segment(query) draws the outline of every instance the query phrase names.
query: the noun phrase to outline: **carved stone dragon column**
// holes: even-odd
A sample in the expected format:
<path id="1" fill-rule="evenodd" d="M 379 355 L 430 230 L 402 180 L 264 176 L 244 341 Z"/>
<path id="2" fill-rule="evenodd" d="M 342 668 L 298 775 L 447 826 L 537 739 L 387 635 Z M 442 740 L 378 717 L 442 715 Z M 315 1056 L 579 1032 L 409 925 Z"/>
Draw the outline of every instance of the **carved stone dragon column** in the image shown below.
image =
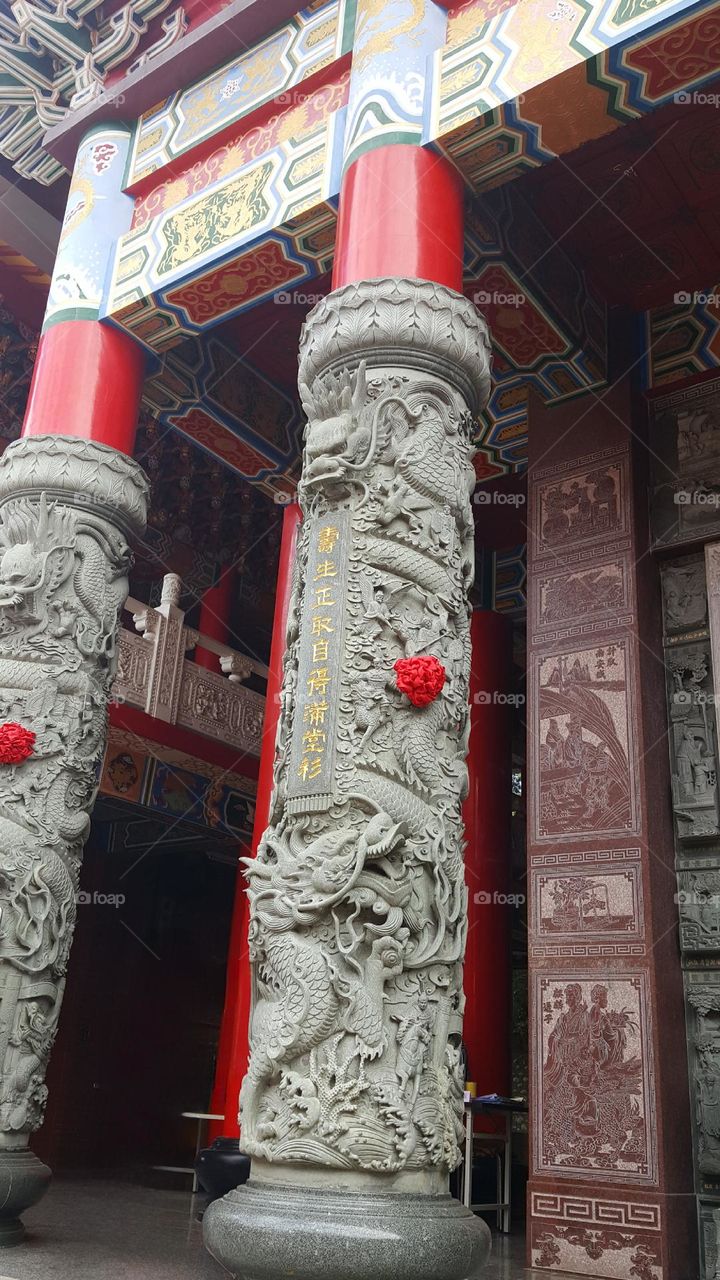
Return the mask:
<path id="1" fill-rule="evenodd" d="M 465 1280 L 478 1274 L 489 1251 L 487 1228 L 447 1194 L 448 1176 L 457 1163 L 462 1109 L 462 969 L 466 924 L 461 803 L 465 794 L 470 648 L 467 594 L 473 575 L 471 420 L 487 396 L 489 355 L 486 327 L 470 302 L 447 288 L 418 280 L 392 278 L 345 285 L 320 303 L 308 318 L 301 344 L 300 389 L 308 420 L 299 496 L 304 515 L 298 555 L 298 583 L 291 606 L 272 815 L 255 862 L 248 864 L 254 992 L 250 1066 L 241 1091 L 242 1149 L 253 1157 L 251 1181 L 211 1207 L 205 1219 L 208 1248 L 234 1276 L 249 1280 L 406 1280 Z"/>
<path id="2" fill-rule="evenodd" d="M 115 667 L 118 615 L 127 593 L 130 556 L 126 535 L 141 533 L 145 526 L 147 482 L 139 465 L 113 448 L 77 438 L 47 435 L 12 442 L 0 460 L 0 1245 L 15 1244 L 24 1234 L 18 1214 L 41 1198 L 51 1173 L 28 1149 L 30 1134 L 41 1125 L 46 1098 L 45 1071 L 56 1032 L 75 917 L 79 870 L 105 742 L 106 705 Z"/>

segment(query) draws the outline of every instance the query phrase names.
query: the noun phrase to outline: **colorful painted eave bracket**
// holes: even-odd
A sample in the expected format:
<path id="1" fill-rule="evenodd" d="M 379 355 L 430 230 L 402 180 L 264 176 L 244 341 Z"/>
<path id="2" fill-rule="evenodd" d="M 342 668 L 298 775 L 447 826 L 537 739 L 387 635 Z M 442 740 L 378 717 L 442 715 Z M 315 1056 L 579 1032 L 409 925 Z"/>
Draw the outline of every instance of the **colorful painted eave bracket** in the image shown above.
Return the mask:
<path id="1" fill-rule="evenodd" d="M 302 423 L 297 403 L 214 335 L 201 339 L 193 338 L 166 354 L 160 371 L 145 382 L 144 406 L 163 423 L 179 431 L 200 448 L 261 489 L 275 501 L 282 501 L 295 485 L 291 475 L 298 456 Z"/>
<path id="2" fill-rule="evenodd" d="M 677 294 L 674 304 L 645 313 L 647 363 L 643 372 L 646 389 L 652 389 L 669 385 L 717 369 L 720 365 L 720 282 L 710 285 L 704 293 Z"/>
<path id="3" fill-rule="evenodd" d="M 278 140 L 270 150 L 262 150 L 258 139 L 245 137 L 224 145 L 188 174 L 165 185 L 149 217 L 143 199 L 137 201 L 133 228 L 118 241 L 110 291 L 103 317 L 126 329 L 149 350 L 164 350 L 272 296 L 277 291 L 295 287 L 328 270 L 332 264 L 337 195 L 340 183 L 340 147 L 342 114 L 348 79 L 342 75 L 337 83 L 319 89 L 310 99 L 264 127 L 263 133 Z M 314 116 L 317 123 L 304 127 L 300 118 Z M 178 201 L 178 193 L 189 188 L 189 195 Z"/>
<path id="4" fill-rule="evenodd" d="M 151 354 L 160 355 L 284 290 L 291 290 L 330 270 L 333 257 L 337 199 L 342 175 L 348 95 L 348 7 L 344 8 L 342 39 L 338 39 L 336 4 L 298 15 L 312 21 L 316 46 L 297 22 L 283 29 L 284 51 L 277 68 L 267 60 L 277 33 L 248 54 L 164 103 L 139 122 L 127 181 L 136 198 L 132 227 L 118 242 L 103 318 L 131 333 Z M 472 190 L 485 196 L 521 175 L 670 102 L 676 93 L 703 88 L 717 76 L 719 0 L 692 4 L 620 0 L 602 4 L 563 0 L 541 20 L 525 0 L 486 21 L 486 0 L 450 11 L 447 46 L 429 57 L 425 142 L 450 158 Z M 597 336 L 605 314 L 566 258 L 562 301 L 517 259 L 508 235 L 480 248 L 468 232 L 466 289 L 489 318 L 495 339 L 495 385 L 478 441 L 489 472 L 522 466 L 526 442 L 526 404 L 529 385 L 547 400 L 563 399 L 603 383 L 605 355 Z M 267 470 L 252 455 L 257 443 L 225 421 L 224 427 L 250 450 L 244 458 L 229 440 L 226 460 L 263 488 L 284 474 L 284 461 L 261 449 Z M 253 56 L 262 60 L 255 98 L 243 98 L 239 81 L 250 76 Z M 202 447 L 208 447 L 207 423 L 183 419 Z M 491 300 L 511 294 L 525 298 L 521 306 Z"/>
<path id="5" fill-rule="evenodd" d="M 348 72 L 343 73 L 297 99 L 286 88 L 272 102 L 278 113 L 207 153 L 207 128 L 200 129 L 204 155 L 181 172 L 153 171 L 153 187 L 138 192 L 133 226 L 118 243 L 104 317 L 130 332 L 149 349 L 163 350 L 269 297 L 278 289 L 292 288 L 329 269 L 335 203 L 340 186 Z M 466 5 L 449 19 L 450 44 L 432 59 L 430 143 L 448 155 L 475 191 L 484 191 L 552 159 L 672 99 L 674 93 L 688 86 L 686 50 L 700 43 L 691 86 L 702 86 L 716 74 L 718 54 L 703 32 L 707 18 L 717 14 L 718 2 L 689 5 L 659 2 L 650 10 L 626 0 L 600 5 L 557 0 L 566 30 L 562 48 L 555 37 L 552 60 L 543 62 L 540 51 L 546 30 L 530 28 L 524 45 L 519 40 L 529 5 L 519 4 L 477 28 L 478 5 Z M 184 146 L 179 103 L 171 99 L 152 119 L 174 120 L 142 158 L 166 156 Z M 474 19 L 475 35 L 463 42 L 456 39 Z M 221 80 L 231 84 L 225 67 L 213 82 L 221 96 Z M 564 27 L 547 19 L 553 34 Z M 137 135 L 133 163 L 138 165 Z"/>

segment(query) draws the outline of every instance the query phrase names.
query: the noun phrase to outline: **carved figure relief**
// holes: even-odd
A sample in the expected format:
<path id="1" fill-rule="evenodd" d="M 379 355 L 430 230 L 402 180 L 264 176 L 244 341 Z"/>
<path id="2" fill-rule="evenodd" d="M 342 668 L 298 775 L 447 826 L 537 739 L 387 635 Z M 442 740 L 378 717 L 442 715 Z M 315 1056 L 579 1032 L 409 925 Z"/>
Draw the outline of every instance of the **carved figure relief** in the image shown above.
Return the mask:
<path id="1" fill-rule="evenodd" d="M 643 978 L 613 977 L 605 981 L 540 978 L 538 1016 L 542 1019 L 544 1060 L 541 1067 L 541 1113 L 538 1144 L 540 1168 L 557 1172 L 601 1172 L 604 1177 L 613 1174 L 628 1178 L 652 1176 L 654 1165 L 654 1142 L 647 1112 L 649 1090 L 648 1055 L 651 1051 L 645 1027 L 646 1008 Z"/>
<path id="2" fill-rule="evenodd" d="M 668 651 L 666 658 L 669 683 L 669 708 L 673 806 L 678 836 L 682 838 L 710 837 L 718 832 L 717 768 L 716 759 L 716 730 L 709 644 L 701 643 L 694 645 L 682 645 Z"/>
<path id="3" fill-rule="evenodd" d="M 625 642 L 615 642 L 593 648 L 555 654 L 540 659 L 537 674 L 539 685 L 539 751 L 540 797 L 536 825 L 540 838 L 565 837 L 585 832 L 623 832 L 632 827 L 634 819 L 633 782 L 629 763 L 631 743 L 626 694 L 627 680 Z"/>
<path id="4" fill-rule="evenodd" d="M 393 280 L 341 289 L 345 329 L 337 326 L 338 293 L 315 309 L 305 330 L 300 387 L 308 419 L 300 497 L 304 512 L 295 595 L 291 605 L 272 821 L 248 870 L 254 986 L 250 1065 L 241 1093 L 242 1147 L 256 1158 L 382 1172 L 455 1166 L 462 1105 L 460 1054 L 466 892 L 463 873 L 460 804 L 468 785 L 464 760 L 468 729 L 469 614 L 466 594 L 473 574 L 472 451 L 463 379 L 487 365 L 484 329 L 473 308 L 441 287 Z M 415 705 L 397 686 L 396 660 L 435 657 L 446 677 L 424 705 Z M 420 369 L 415 367 L 407 334 L 413 326 L 428 335 Z M 376 371 L 360 357 L 376 343 L 387 353 Z"/>
<path id="5" fill-rule="evenodd" d="M 720 400 L 717 381 L 710 381 L 659 397 L 651 403 L 653 444 L 653 487 L 651 501 L 651 524 L 656 544 L 663 545 L 717 535 L 720 504 L 720 485 L 718 481 L 720 457 Z"/>
<path id="6" fill-rule="evenodd" d="M 0 462 L 0 721 L 16 723 L 35 737 L 31 755 L 21 762 L 0 764 L 0 1130 L 19 1146 L 41 1122 L 46 1093 L 43 1076 L 56 1030 L 73 927 L 80 860 L 105 742 L 105 708 L 117 662 L 116 633 L 119 612 L 126 595 L 130 553 L 124 531 L 119 526 L 142 528 L 147 486 L 138 465 L 107 448 L 78 440 L 38 437 L 10 445 Z"/>
<path id="7" fill-rule="evenodd" d="M 705 1202 L 699 1201 L 699 1210 L 701 1268 L 700 1273 L 703 1280 L 718 1280 L 718 1264 L 720 1260 L 720 1251 L 718 1247 L 718 1229 L 720 1225 L 720 1209 L 711 1202 Z"/>
<path id="8" fill-rule="evenodd" d="M 543 549 L 549 551 L 568 545 L 574 548 L 586 542 L 600 540 L 607 541 L 624 531 L 622 501 L 623 472 L 620 462 L 608 460 L 589 469 L 575 472 L 542 485 L 538 488 L 539 541 Z"/>
<path id="9" fill-rule="evenodd" d="M 716 479 L 720 462 L 720 405 L 716 396 L 693 405 L 689 404 L 677 413 L 677 449 L 679 473 L 682 477 L 692 477 L 707 476 L 712 479 Z"/>
<path id="10" fill-rule="evenodd" d="M 689 987 L 687 994 L 691 1014 L 689 1020 L 691 1071 L 691 1085 L 694 1093 L 695 1153 L 698 1170 L 716 1184 L 720 1181 L 720 985 L 706 983 Z"/>
<path id="11" fill-rule="evenodd" d="M 687 557 L 682 560 L 663 566 L 661 572 L 663 607 L 665 630 L 668 634 L 707 626 L 708 614 L 704 559 L 700 557 Z"/>
<path id="12" fill-rule="evenodd" d="M 678 900 L 681 946 L 688 951 L 720 951 L 720 869 L 710 868 L 702 871 L 681 871 L 678 875 Z"/>

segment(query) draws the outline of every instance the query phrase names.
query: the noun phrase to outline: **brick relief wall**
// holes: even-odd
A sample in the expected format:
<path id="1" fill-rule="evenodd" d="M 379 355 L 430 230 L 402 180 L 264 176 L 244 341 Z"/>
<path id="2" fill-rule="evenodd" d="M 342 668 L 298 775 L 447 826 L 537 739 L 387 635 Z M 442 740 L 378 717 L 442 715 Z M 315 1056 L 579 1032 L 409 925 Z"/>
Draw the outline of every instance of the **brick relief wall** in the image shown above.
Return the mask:
<path id="1" fill-rule="evenodd" d="M 620 385 L 604 395 L 548 409 L 534 401 L 530 408 L 528 673 L 528 825 L 530 1020 L 532 1136 L 529 1200 L 529 1261 L 536 1267 L 629 1280 L 679 1280 L 693 1276 L 694 1237 L 686 1059 L 682 1033 L 683 1007 L 679 958 L 657 566 L 648 555 L 646 449 L 637 434 L 628 386 Z"/>

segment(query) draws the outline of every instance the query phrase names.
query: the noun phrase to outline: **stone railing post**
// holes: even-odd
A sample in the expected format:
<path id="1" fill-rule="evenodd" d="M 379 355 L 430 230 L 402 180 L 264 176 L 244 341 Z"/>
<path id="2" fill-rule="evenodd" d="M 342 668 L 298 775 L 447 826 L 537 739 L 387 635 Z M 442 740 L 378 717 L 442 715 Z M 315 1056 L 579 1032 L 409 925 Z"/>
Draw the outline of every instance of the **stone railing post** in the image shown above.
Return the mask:
<path id="1" fill-rule="evenodd" d="M 127 592 L 130 555 L 126 536 L 143 532 L 148 486 L 139 464 L 115 449 L 80 438 L 36 435 L 10 444 L 0 460 L 0 1245 L 16 1243 L 24 1231 L 18 1215 L 41 1197 L 51 1173 L 28 1149 L 30 1136 L 42 1123 L 46 1094 L 45 1071 L 56 1032 L 75 917 L 79 870 L 105 742 L 106 704 L 115 669 L 118 616 Z"/>
<path id="2" fill-rule="evenodd" d="M 470 659 L 468 592 L 474 572 L 471 418 L 487 396 L 489 355 L 486 325 L 460 294 L 427 281 L 388 278 L 345 285 L 320 303 L 308 318 L 301 345 L 300 386 L 308 420 L 299 496 L 304 517 L 298 548 L 298 583 L 290 607 L 272 819 L 249 870 L 254 995 L 249 1068 L 241 1092 L 241 1148 L 253 1157 L 251 1181 L 211 1207 L 204 1222 L 209 1248 L 234 1276 L 254 1280 L 291 1276 L 299 1280 L 467 1280 L 480 1272 L 488 1250 L 488 1228 L 448 1195 L 448 1175 L 458 1162 L 462 1112 L 462 967 L 467 919 L 460 806 L 467 789 L 468 679 Z"/>

